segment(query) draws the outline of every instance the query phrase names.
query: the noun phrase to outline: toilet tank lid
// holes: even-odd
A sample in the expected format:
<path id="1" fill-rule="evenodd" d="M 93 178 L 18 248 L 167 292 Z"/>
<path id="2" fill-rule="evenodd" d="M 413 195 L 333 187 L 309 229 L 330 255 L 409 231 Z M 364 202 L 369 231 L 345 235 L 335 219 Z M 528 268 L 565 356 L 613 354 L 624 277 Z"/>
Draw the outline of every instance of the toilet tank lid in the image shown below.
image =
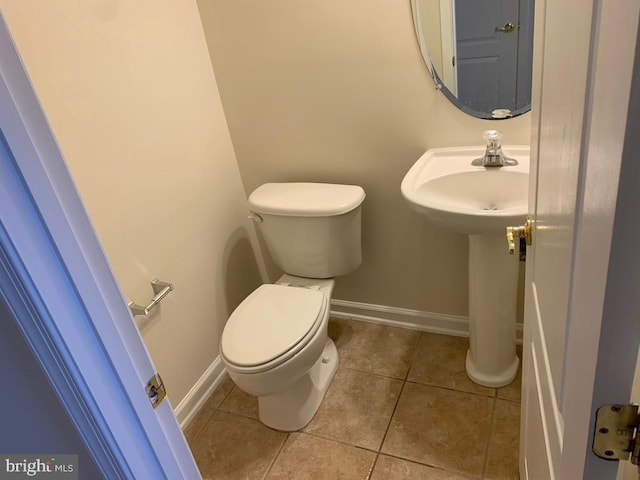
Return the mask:
<path id="1" fill-rule="evenodd" d="M 252 192 L 248 199 L 251 210 L 260 213 L 276 215 L 284 215 L 315 217 L 341 215 L 349 212 L 360 206 L 365 197 L 365 193 L 361 186 L 351 185 L 316 183 L 265 183 Z"/>

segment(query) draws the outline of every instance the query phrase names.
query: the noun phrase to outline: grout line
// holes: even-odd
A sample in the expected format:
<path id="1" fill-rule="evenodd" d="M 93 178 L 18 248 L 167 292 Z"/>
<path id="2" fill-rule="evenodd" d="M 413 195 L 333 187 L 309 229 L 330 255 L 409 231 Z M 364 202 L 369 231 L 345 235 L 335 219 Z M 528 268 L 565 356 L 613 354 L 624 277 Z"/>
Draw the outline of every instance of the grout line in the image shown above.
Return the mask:
<path id="1" fill-rule="evenodd" d="M 366 374 L 386 379 L 390 379 L 400 381 L 405 381 L 403 380 L 405 379 L 394 376 L 385 375 L 380 373 L 372 372 L 351 367 L 344 366 L 340 365 L 339 368 L 347 370 L 354 372 Z M 405 377 L 406 379 L 406 374 Z"/>
<path id="2" fill-rule="evenodd" d="M 209 422 L 210 418 L 205 421 L 202 427 L 195 431 L 188 432 L 190 426 L 198 419 L 202 412 L 199 412 L 192 420 L 189 426 L 182 432 L 191 448 L 191 444 L 195 444 L 204 429 Z M 213 416 L 214 411 L 210 416 Z"/>
<path id="3" fill-rule="evenodd" d="M 378 448 L 378 452 L 380 453 L 383 447 L 385 441 L 387 437 L 391 424 L 396 412 L 401 398 L 407 383 L 407 379 L 412 368 L 415 363 L 423 333 L 420 333 L 414 349 L 409 367 L 406 372 L 404 378 L 403 382 L 391 415 L 388 422 L 386 429 Z M 376 463 L 378 458 L 376 457 Z"/>
<path id="4" fill-rule="evenodd" d="M 452 387 L 444 386 L 436 384 L 429 383 L 415 382 L 417 381 L 406 380 L 407 383 L 423 386 L 436 388 L 449 391 L 466 394 L 477 396 L 484 398 L 491 399 L 496 399 L 495 395 L 488 395 L 476 392 L 472 392 L 464 390 L 456 389 Z"/>
<path id="5" fill-rule="evenodd" d="M 233 383 L 233 386 L 224 396 L 219 405 L 211 408 L 211 413 L 208 419 L 204 422 L 202 426 L 197 432 L 192 435 L 192 442 L 195 443 L 212 419 L 217 411 L 220 411 L 220 408 L 235 386 Z M 215 390 L 211 392 L 202 406 L 198 412 L 193 418 L 190 423 L 190 425 L 194 423 L 200 416 L 203 416 L 207 404 L 216 392 L 222 385 L 223 381 L 218 386 Z M 189 427 L 187 425 L 187 430 Z"/>
<path id="6" fill-rule="evenodd" d="M 283 442 L 282 443 L 278 450 L 276 454 L 268 466 L 265 472 L 262 477 L 262 480 L 265 480 L 269 474 L 273 466 L 284 448 L 284 446 L 288 440 L 290 436 L 290 432 L 287 432 Z"/>
<path id="7" fill-rule="evenodd" d="M 501 397 L 496 397 L 497 400 L 502 400 L 508 402 L 517 404 L 521 404 L 522 403 L 521 400 L 518 400 Z"/>
<path id="8" fill-rule="evenodd" d="M 224 402 L 226 401 L 226 397 L 225 399 L 217 408 L 219 411 L 255 420 L 259 420 L 259 417 L 255 417 L 241 411 L 233 411 L 223 408 Z M 256 404 L 256 408 L 259 408 L 257 404 L 258 404 L 258 397 L 250 395 L 252 399 L 255 399 Z M 239 389 L 242 393 L 242 390 L 235 386 L 233 387 Z M 230 393 L 226 396 L 229 397 Z M 248 395 L 250 394 L 245 394 Z"/>
<path id="9" fill-rule="evenodd" d="M 435 465 L 427 463 L 425 463 L 415 460 L 400 456 L 399 454 L 393 453 L 380 453 L 380 455 L 382 455 L 396 459 L 423 466 L 425 466 L 439 469 L 449 473 L 450 473 L 454 472 L 450 470 L 446 470 L 442 467 L 439 467 Z"/>
<path id="10" fill-rule="evenodd" d="M 337 443 L 347 446 L 367 451 L 373 453 L 378 453 L 377 450 L 347 442 L 347 441 L 342 440 L 327 436 L 325 436 L 315 432 L 309 432 L 302 430 L 295 432 L 302 434 L 321 439 L 326 440 Z"/>
<path id="11" fill-rule="evenodd" d="M 405 381 L 403 381 L 400 391 L 397 398 L 392 412 L 389 418 L 389 420 L 383 436 L 380 443 L 377 451 L 380 452 L 383 446 L 390 428 L 392 421 L 398 407 L 399 402 L 404 390 L 406 383 L 406 375 L 405 377 Z M 407 374 L 408 376 L 408 371 Z"/>
<path id="12" fill-rule="evenodd" d="M 401 456 L 397 454 L 391 453 L 379 453 L 382 455 L 389 457 L 409 463 L 430 468 L 449 475 L 453 474 L 460 478 L 467 478 L 475 480 L 479 480 L 483 477 L 481 477 L 464 472 L 448 469 L 440 465 L 422 462 L 417 460 Z"/>
<path id="13" fill-rule="evenodd" d="M 481 473 L 483 479 L 487 467 L 489 450 L 493 434 L 494 434 L 494 427 L 496 419 L 497 398 L 493 398 L 493 406 L 491 416 L 491 421 L 489 429 L 489 433 L 486 444 L 484 450 L 484 459 L 482 468 Z"/>
<path id="14" fill-rule="evenodd" d="M 413 353 L 412 353 L 409 367 L 406 372 L 404 380 L 407 381 L 409 375 L 415 363 L 418 356 L 418 354 L 420 343 L 424 335 L 424 332 L 421 332 L 419 336 L 418 334 L 417 340 L 415 344 Z"/>
<path id="15" fill-rule="evenodd" d="M 205 429 L 212 420 L 216 413 L 220 411 L 227 413 L 232 413 L 221 409 L 222 404 L 224 403 L 231 393 L 231 392 L 235 387 L 234 383 L 232 387 L 225 395 L 218 405 L 212 408 L 212 411 L 208 419 L 204 422 L 202 427 L 199 430 L 193 437 L 192 441 L 195 443 Z M 193 423 L 198 417 L 204 413 L 202 410 L 205 408 L 207 403 L 216 392 L 222 385 L 222 381 L 221 383 L 209 396 L 207 400 L 204 404 L 201 409 L 192 420 L 191 423 Z"/>
<path id="16" fill-rule="evenodd" d="M 365 476 L 365 480 L 370 480 L 371 476 L 372 476 L 378 460 L 380 453 L 376 453 L 376 455 L 373 463 L 366 477 Z"/>
<path id="17" fill-rule="evenodd" d="M 230 395 L 231 393 L 236 387 L 235 383 L 228 377 L 230 379 L 228 380 L 232 382 L 232 387 L 224 396 L 220 403 L 216 408 L 216 409 L 220 409 L 220 408 Z M 215 391 L 211 394 L 213 395 L 215 392 Z"/>
<path id="18" fill-rule="evenodd" d="M 320 434 L 308 432 L 302 430 L 293 433 L 298 433 L 301 435 L 306 435 L 311 437 L 320 439 L 354 448 L 375 454 L 375 459 L 364 480 L 369 480 L 372 474 L 380 454 L 378 451 L 365 447 L 352 444 L 345 441 L 320 435 Z"/>

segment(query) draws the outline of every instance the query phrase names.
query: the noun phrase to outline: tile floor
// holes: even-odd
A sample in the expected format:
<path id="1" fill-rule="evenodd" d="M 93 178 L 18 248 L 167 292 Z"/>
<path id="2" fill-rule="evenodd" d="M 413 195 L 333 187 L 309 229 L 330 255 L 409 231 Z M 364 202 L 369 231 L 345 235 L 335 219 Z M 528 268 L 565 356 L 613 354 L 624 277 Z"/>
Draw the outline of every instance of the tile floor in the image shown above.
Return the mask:
<path id="1" fill-rule="evenodd" d="M 331 320 L 329 331 L 339 350 L 340 366 L 322 405 L 310 424 L 302 432 L 284 433 L 269 429 L 258 421 L 257 400 L 241 391 L 227 378 L 213 394 L 185 432 L 195 458 L 205 479 L 217 480 L 264 479 L 361 479 L 384 480 L 406 479 L 461 480 L 475 478 L 502 480 L 518 480 L 518 447 L 520 407 L 520 374 L 512 385 L 498 389 L 477 386 L 465 376 L 464 361 L 469 339 L 419 332 L 375 324 L 346 320 Z"/>

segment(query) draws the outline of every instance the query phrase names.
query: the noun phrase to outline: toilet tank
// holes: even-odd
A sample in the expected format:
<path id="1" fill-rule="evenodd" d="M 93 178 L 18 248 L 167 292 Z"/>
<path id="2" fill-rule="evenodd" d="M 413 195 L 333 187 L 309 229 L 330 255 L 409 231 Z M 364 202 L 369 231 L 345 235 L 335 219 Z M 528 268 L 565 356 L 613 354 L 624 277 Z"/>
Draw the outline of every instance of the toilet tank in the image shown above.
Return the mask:
<path id="1" fill-rule="evenodd" d="M 275 263 L 285 272 L 293 275 L 312 278 L 328 278 L 348 274 L 357 268 L 361 262 L 361 206 L 366 194 L 360 186 L 316 183 L 267 183 L 257 188 L 249 197 L 250 210 L 259 216 L 254 216 L 269 252 Z"/>

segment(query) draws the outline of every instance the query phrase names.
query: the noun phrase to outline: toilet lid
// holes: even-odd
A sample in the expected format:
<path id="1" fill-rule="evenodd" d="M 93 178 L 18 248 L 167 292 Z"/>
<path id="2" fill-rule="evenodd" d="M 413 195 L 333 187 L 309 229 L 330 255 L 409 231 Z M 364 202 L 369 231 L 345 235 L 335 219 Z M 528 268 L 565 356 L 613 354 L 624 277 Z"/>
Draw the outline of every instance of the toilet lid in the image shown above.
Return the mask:
<path id="1" fill-rule="evenodd" d="M 266 284 L 259 287 L 242 302 L 231 315 L 224 329 L 221 340 L 222 355 L 233 364 L 246 367 L 261 365 L 281 356 L 298 344 L 313 328 L 316 323 L 322 319 L 322 309 L 324 296 L 322 291 L 281 285 Z"/>

